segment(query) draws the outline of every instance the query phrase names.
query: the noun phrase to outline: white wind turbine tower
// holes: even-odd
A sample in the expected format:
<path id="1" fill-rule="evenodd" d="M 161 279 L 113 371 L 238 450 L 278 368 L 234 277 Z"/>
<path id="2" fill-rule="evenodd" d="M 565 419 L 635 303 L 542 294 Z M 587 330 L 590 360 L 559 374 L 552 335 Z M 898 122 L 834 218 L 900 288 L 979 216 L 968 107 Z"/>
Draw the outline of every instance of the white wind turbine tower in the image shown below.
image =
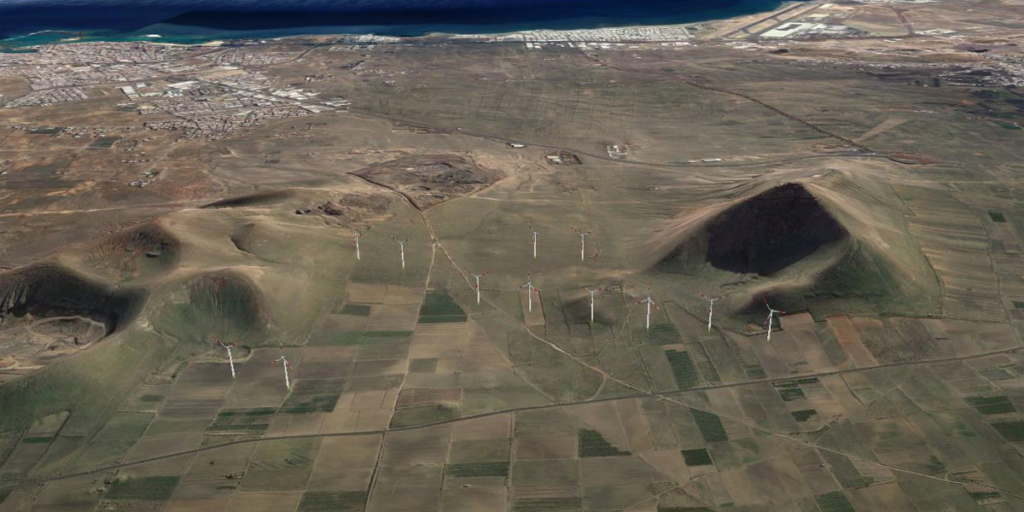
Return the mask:
<path id="1" fill-rule="evenodd" d="M 767 300 L 763 298 L 763 302 L 769 311 L 769 314 L 766 321 L 768 327 L 767 338 L 767 342 L 770 343 L 770 339 L 772 331 L 772 324 L 774 315 L 779 314 L 785 314 L 785 311 L 774 309 L 768 304 Z"/>
<path id="2" fill-rule="evenodd" d="M 476 301 L 479 306 L 481 299 L 481 295 L 480 278 L 487 275 L 487 272 L 482 272 L 484 273 L 478 274 L 470 273 L 475 279 L 475 285 L 474 287 L 476 291 Z"/>
<path id="3" fill-rule="evenodd" d="M 580 254 L 581 258 L 581 262 L 585 262 L 585 239 L 587 235 L 592 233 L 592 231 L 582 232 L 574 227 L 571 229 L 580 237 L 581 245 L 581 250 Z"/>
<path id="4" fill-rule="evenodd" d="M 528 289 L 528 311 L 532 314 L 532 295 L 534 291 L 539 293 L 539 289 L 535 288 L 532 282 L 531 274 L 528 274 L 528 281 L 520 288 L 524 288 Z"/>
<path id="5" fill-rule="evenodd" d="M 232 379 L 236 379 L 236 374 L 234 364 L 233 365 L 232 347 L 238 345 L 234 343 L 228 344 L 223 343 L 219 338 L 215 338 L 215 342 L 217 345 L 225 348 L 227 353 Z"/>
<path id="6" fill-rule="evenodd" d="M 537 254 L 538 236 L 541 232 L 535 230 L 530 223 L 529 227 L 531 231 L 532 235 L 532 239 L 533 257 L 535 259 L 537 258 Z"/>
<path id="7" fill-rule="evenodd" d="M 716 301 L 721 300 L 721 297 L 717 297 L 715 298 L 709 297 L 702 292 L 700 292 L 701 297 L 709 303 L 709 310 L 708 321 L 707 332 L 710 333 L 712 328 L 713 306 Z"/>
<path id="8" fill-rule="evenodd" d="M 394 237 L 391 238 L 400 245 L 401 257 L 401 264 L 403 271 L 405 268 L 405 252 L 404 248 L 407 241 L 408 243 L 408 239 L 400 240 Z"/>
<path id="9" fill-rule="evenodd" d="M 594 323 L 595 315 L 595 297 L 596 293 L 603 291 L 603 288 L 591 289 L 584 287 L 587 292 L 589 292 L 590 298 L 590 323 Z"/>
<path id="10" fill-rule="evenodd" d="M 650 287 L 648 287 L 648 291 L 646 297 L 642 300 L 637 303 L 640 304 L 646 304 L 646 330 L 649 331 L 650 330 L 650 326 L 651 310 L 652 306 L 656 309 L 660 309 L 654 302 L 651 296 Z"/>
<path id="11" fill-rule="evenodd" d="M 289 369 L 291 366 L 288 362 L 285 355 L 283 354 L 276 360 L 272 363 L 281 363 L 284 370 L 284 375 L 286 387 L 290 392 L 291 389 L 289 375 Z"/>
<path id="12" fill-rule="evenodd" d="M 359 242 L 363 235 L 359 230 L 354 230 L 354 243 L 356 254 L 357 260 L 361 260 L 360 250 L 360 246 Z"/>

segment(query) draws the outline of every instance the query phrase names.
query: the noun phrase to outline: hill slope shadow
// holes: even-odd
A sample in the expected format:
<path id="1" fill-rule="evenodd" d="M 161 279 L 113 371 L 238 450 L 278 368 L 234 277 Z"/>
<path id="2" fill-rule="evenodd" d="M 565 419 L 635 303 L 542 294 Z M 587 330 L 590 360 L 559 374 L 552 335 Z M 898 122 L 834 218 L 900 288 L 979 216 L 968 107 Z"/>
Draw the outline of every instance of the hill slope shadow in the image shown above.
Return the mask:
<path id="1" fill-rule="evenodd" d="M 718 287 L 718 295 L 728 295 L 727 307 L 735 311 L 762 308 L 761 297 L 772 297 L 780 306 L 790 310 L 813 309 L 826 313 L 848 308 L 865 312 L 913 307 L 926 309 L 932 306 L 936 284 L 921 251 L 908 242 L 900 211 L 859 200 L 863 184 L 843 176 L 821 184 L 785 183 L 719 208 L 712 207 L 675 220 L 686 229 L 667 245 L 651 270 L 657 273 L 685 276 L 682 282 L 692 284 L 691 278 L 699 279 L 703 291 Z"/>
<path id="2" fill-rule="evenodd" d="M 737 273 L 752 273 L 768 276 L 794 264 L 815 253 L 825 245 L 847 239 L 850 233 L 825 210 L 815 197 L 803 186 L 795 183 L 788 183 L 757 195 L 723 212 L 707 228 L 707 246 L 706 261 L 716 268 Z"/>

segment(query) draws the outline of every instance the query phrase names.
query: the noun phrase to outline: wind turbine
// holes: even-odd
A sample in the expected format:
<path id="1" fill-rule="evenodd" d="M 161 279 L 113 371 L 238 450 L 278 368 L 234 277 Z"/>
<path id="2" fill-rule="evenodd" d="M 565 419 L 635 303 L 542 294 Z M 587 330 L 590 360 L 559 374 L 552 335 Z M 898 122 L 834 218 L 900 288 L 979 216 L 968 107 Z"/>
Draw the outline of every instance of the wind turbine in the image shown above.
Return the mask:
<path id="1" fill-rule="evenodd" d="M 279 359 L 273 361 L 272 363 L 276 363 L 281 362 L 284 370 L 284 375 L 286 387 L 290 392 L 291 389 L 289 377 L 289 369 L 291 366 L 288 362 L 283 352 Z"/>
<path id="2" fill-rule="evenodd" d="M 357 260 L 361 260 L 360 250 L 360 246 L 359 242 L 363 235 L 363 233 L 358 230 L 354 230 L 354 243 L 356 254 Z"/>
<path id="3" fill-rule="evenodd" d="M 637 303 L 640 304 L 646 304 L 646 330 L 649 331 L 650 329 L 650 324 L 651 310 L 652 306 L 656 309 L 660 310 L 651 297 L 650 287 L 649 285 L 648 290 L 646 297 L 642 300 Z"/>
<path id="4" fill-rule="evenodd" d="M 223 343 L 220 339 L 215 337 L 215 343 L 219 346 L 226 348 L 232 379 L 236 378 L 235 368 L 233 363 L 232 348 L 238 344 L 234 343 L 228 344 Z"/>
<path id="5" fill-rule="evenodd" d="M 590 323 L 594 323 L 595 313 L 595 297 L 596 293 L 603 291 L 603 288 L 591 289 L 584 287 L 584 288 L 590 295 Z"/>
<path id="6" fill-rule="evenodd" d="M 531 274 L 528 274 L 528 281 L 520 288 L 524 288 L 528 289 L 528 311 L 532 314 L 532 295 L 534 291 L 537 291 L 539 295 L 539 289 L 535 288 L 532 282 Z"/>
<path id="7" fill-rule="evenodd" d="M 712 328 L 713 306 L 716 301 L 721 300 L 721 297 L 714 298 L 706 296 L 702 291 L 700 294 L 703 299 L 709 302 L 708 328 L 708 333 L 710 333 Z"/>
<path id="8" fill-rule="evenodd" d="M 532 234 L 532 238 L 533 258 L 536 259 L 537 255 L 538 235 L 543 233 L 535 230 L 532 226 L 532 224 L 528 224 Z"/>
<path id="9" fill-rule="evenodd" d="M 406 239 L 400 240 L 392 236 L 392 239 L 400 245 L 401 255 L 401 264 L 403 271 L 405 268 L 405 250 L 404 252 L 405 243 L 409 241 Z"/>
<path id="10" fill-rule="evenodd" d="M 773 318 L 775 314 L 785 314 L 785 311 L 774 309 L 768 304 L 767 300 L 763 298 L 763 302 L 769 311 L 769 314 L 766 321 L 768 327 L 767 340 L 770 344 L 770 339 L 772 331 L 772 324 Z"/>
<path id="11" fill-rule="evenodd" d="M 585 262 L 585 239 L 587 235 L 592 233 L 592 231 L 582 232 L 574 227 L 571 229 L 580 237 L 581 245 L 581 252 L 580 254 L 581 258 L 581 262 Z"/>
<path id="12" fill-rule="evenodd" d="M 470 273 L 475 279 L 475 285 L 474 287 L 476 291 L 476 301 L 479 306 L 481 299 L 481 295 L 480 278 L 488 274 L 487 272 L 480 273 L 482 274 L 478 274 Z"/>

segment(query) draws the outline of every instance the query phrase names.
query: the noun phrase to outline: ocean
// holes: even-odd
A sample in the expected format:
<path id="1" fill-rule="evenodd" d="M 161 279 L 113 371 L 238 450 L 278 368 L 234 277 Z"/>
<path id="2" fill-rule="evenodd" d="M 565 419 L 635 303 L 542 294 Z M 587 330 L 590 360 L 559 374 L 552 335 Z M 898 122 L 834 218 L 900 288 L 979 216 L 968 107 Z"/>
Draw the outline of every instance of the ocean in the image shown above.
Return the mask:
<path id="1" fill-rule="evenodd" d="M 57 42 L 150 40 L 181 43 L 196 43 L 225 39 L 262 39 L 298 35 L 329 34 L 372 34 L 396 36 L 420 36 L 432 33 L 488 34 L 537 29 L 559 30 L 627 26 L 689 23 L 772 10 L 782 4 L 780 0 L 378 0 L 0 0 L 0 48 L 8 49 Z"/>

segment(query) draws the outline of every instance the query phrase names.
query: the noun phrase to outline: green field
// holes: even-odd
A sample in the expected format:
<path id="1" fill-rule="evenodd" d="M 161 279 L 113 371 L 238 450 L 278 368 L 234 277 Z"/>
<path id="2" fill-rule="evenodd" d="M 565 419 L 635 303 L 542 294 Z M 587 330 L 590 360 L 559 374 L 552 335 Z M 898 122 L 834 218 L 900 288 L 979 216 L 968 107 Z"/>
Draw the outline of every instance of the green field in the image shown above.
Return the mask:
<path id="1" fill-rule="evenodd" d="M 651 326 L 650 330 L 645 332 L 643 336 L 646 343 L 661 345 L 680 343 L 682 338 L 678 330 L 674 324 L 670 323 L 656 323 Z"/>
<path id="2" fill-rule="evenodd" d="M 667 350 L 665 354 L 672 368 L 674 377 L 679 389 L 689 389 L 700 383 L 700 377 L 689 353 L 685 351 Z"/>
<path id="3" fill-rule="evenodd" d="M 580 429 L 578 435 L 578 454 L 580 458 L 593 457 L 608 457 L 625 456 L 631 454 L 627 451 L 623 451 L 616 448 L 612 445 L 597 431 L 586 429 Z"/>
<path id="4" fill-rule="evenodd" d="M 529 498 L 513 500 L 512 507 L 513 512 L 548 512 L 571 511 L 582 509 L 582 500 L 579 498 Z"/>
<path id="5" fill-rule="evenodd" d="M 472 463 L 448 464 L 445 469 L 445 474 L 450 477 L 459 477 L 463 478 L 478 477 L 504 477 L 508 476 L 509 470 L 509 462 L 476 462 Z"/>
<path id="6" fill-rule="evenodd" d="M 791 401 L 798 400 L 806 398 L 806 396 L 802 389 L 798 387 L 791 387 L 787 388 L 781 388 L 777 390 L 781 398 L 785 401 Z"/>
<path id="7" fill-rule="evenodd" d="M 826 494 L 816 495 L 815 500 L 820 508 L 821 512 L 856 512 L 845 495 L 841 492 L 831 492 Z"/>
<path id="8" fill-rule="evenodd" d="M 339 313 L 344 314 L 365 317 L 369 317 L 372 309 L 370 305 L 350 304 L 346 304 Z"/>
<path id="9" fill-rule="evenodd" d="M 1002 212 L 994 211 L 989 211 L 989 215 L 992 221 L 998 223 L 1006 223 L 1007 221 L 1004 214 Z"/>
<path id="10" fill-rule="evenodd" d="M 993 397 L 968 397 L 964 399 L 968 404 L 975 408 L 978 412 L 985 415 L 1011 413 L 1016 412 L 1016 408 L 1012 404 L 1007 396 L 997 396 Z"/>
<path id="11" fill-rule="evenodd" d="M 794 419 L 798 422 L 805 422 L 816 416 L 817 416 L 817 411 L 813 409 L 809 409 L 805 410 L 792 411 L 791 413 Z"/>
<path id="12" fill-rule="evenodd" d="M 708 450 L 701 448 L 702 449 L 682 450 L 682 455 L 687 466 L 701 466 L 712 465 L 713 463 L 712 459 Z"/>
<path id="13" fill-rule="evenodd" d="M 292 394 L 280 411 L 287 414 L 307 414 L 315 412 L 331 412 L 334 410 L 339 398 L 338 394 L 326 395 L 319 395 L 305 396 Z"/>
<path id="14" fill-rule="evenodd" d="M 450 295 L 444 292 L 436 291 L 429 291 L 427 292 L 419 313 L 419 323 L 436 323 L 465 322 L 467 317 L 464 310 L 454 300 Z"/>
<path id="15" fill-rule="evenodd" d="M 273 408 L 256 408 L 251 409 L 220 411 L 206 431 L 212 433 L 233 433 L 262 434 L 269 428 L 269 424 L 273 416 L 277 411 Z"/>
<path id="16" fill-rule="evenodd" d="M 823 450 L 819 452 L 822 457 L 830 466 L 833 474 L 843 488 L 858 488 L 863 487 L 869 484 L 857 471 L 855 467 L 851 462 L 848 457 L 828 451 Z"/>
<path id="17" fill-rule="evenodd" d="M 703 439 L 707 442 L 711 442 L 728 441 L 728 436 L 720 419 L 717 415 L 694 409 L 690 409 L 691 413 Z"/>
<path id="18" fill-rule="evenodd" d="M 1005 422 L 996 422 L 991 424 L 1007 441 L 1013 443 L 1024 442 L 1024 421 L 1007 421 Z"/>

